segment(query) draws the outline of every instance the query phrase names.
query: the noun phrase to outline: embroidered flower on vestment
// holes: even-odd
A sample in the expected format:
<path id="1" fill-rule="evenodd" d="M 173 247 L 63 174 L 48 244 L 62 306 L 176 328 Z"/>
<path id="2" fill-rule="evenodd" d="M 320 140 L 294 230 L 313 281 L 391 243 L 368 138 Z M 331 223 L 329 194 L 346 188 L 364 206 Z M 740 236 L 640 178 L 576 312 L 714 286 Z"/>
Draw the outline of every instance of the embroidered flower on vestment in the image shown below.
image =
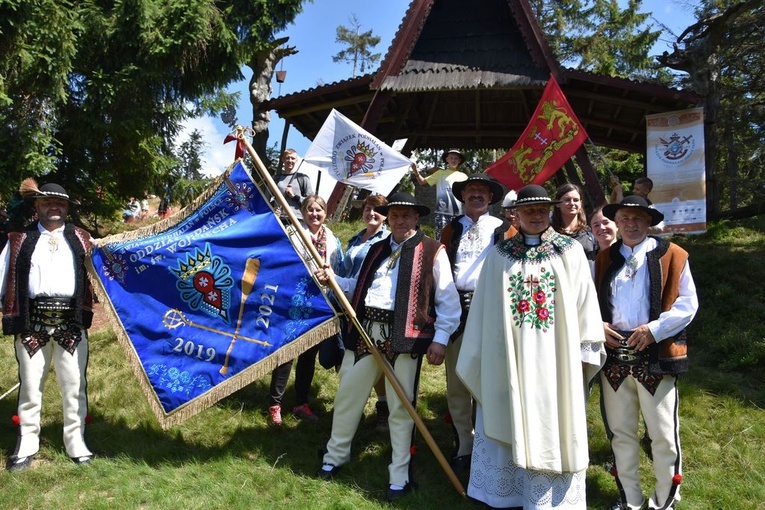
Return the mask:
<path id="1" fill-rule="evenodd" d="M 554 323 L 554 293 L 556 289 L 555 277 L 553 273 L 544 267 L 539 267 L 539 277 L 530 275 L 526 276 L 520 271 L 510 276 L 507 291 L 510 295 L 510 302 L 516 327 L 527 324 L 536 329 L 540 329 L 546 332 Z"/>

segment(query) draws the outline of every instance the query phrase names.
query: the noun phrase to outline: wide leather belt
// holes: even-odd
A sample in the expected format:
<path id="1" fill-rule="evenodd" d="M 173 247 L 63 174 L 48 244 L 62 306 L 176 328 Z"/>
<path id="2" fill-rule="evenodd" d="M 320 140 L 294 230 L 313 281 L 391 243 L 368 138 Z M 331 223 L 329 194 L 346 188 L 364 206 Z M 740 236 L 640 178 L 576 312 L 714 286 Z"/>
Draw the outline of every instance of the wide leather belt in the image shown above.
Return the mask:
<path id="1" fill-rule="evenodd" d="M 31 300 L 31 322 L 48 326 L 57 326 L 71 321 L 75 315 L 75 300 L 70 298 L 40 297 Z"/>
<path id="2" fill-rule="evenodd" d="M 607 349 L 607 355 L 614 361 L 622 364 L 635 365 L 643 363 L 647 356 L 646 351 L 637 351 L 635 348 L 626 346 L 626 340 L 632 335 L 633 331 L 618 331 L 618 333 L 625 339 L 620 342 L 620 347 Z"/>
<path id="3" fill-rule="evenodd" d="M 394 317 L 394 312 L 391 310 L 385 310 L 377 308 L 369 307 L 365 306 L 364 311 L 364 319 L 366 320 L 378 322 L 388 324 L 392 324 Z"/>

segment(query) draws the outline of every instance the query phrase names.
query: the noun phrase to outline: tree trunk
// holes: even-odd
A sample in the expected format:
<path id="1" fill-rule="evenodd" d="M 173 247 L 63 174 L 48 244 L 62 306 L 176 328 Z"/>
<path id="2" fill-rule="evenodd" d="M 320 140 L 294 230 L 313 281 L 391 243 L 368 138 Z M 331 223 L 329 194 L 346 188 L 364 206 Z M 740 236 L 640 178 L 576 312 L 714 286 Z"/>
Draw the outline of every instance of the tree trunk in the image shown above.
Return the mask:
<path id="1" fill-rule="evenodd" d="M 252 126 L 254 134 L 252 144 L 254 149 L 266 165 L 268 161 L 266 151 L 269 133 L 268 127 L 270 120 L 270 111 L 261 108 L 262 103 L 270 99 L 272 92 L 272 79 L 277 65 L 284 57 L 296 54 L 298 50 L 293 46 L 282 46 L 288 42 L 288 36 L 273 41 L 267 48 L 257 52 L 247 64 L 253 72 L 249 85 L 250 97 L 253 113 Z"/>
<path id="2" fill-rule="evenodd" d="M 680 35 L 672 53 L 665 52 L 657 59 L 663 66 L 688 72 L 692 90 L 705 97 L 705 158 L 707 186 L 707 216 L 716 216 L 719 208 L 719 189 L 716 176 L 718 153 L 717 115 L 720 107 L 720 86 L 721 74 L 718 51 L 730 27 L 738 16 L 758 5 L 761 0 L 745 0 L 690 26 Z M 679 43 L 683 43 L 683 50 L 678 47 Z"/>
<path id="3" fill-rule="evenodd" d="M 725 128 L 725 135 L 727 154 L 727 166 L 730 198 L 729 203 L 729 209 L 734 210 L 738 207 L 737 202 L 737 178 L 739 169 L 738 166 L 737 152 L 735 147 L 733 130 L 731 126 L 727 125 Z"/>

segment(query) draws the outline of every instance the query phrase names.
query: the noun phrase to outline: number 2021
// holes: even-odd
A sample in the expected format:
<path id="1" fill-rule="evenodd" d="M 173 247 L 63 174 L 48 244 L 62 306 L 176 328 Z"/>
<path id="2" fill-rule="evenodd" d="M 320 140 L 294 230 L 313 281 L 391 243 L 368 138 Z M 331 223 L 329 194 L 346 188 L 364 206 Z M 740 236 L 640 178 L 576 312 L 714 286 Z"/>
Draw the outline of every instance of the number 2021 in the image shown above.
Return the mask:
<path id="1" fill-rule="evenodd" d="M 272 310 L 271 306 L 275 303 L 275 295 L 278 290 L 278 285 L 270 285 L 268 284 L 264 286 L 266 291 L 272 291 L 272 294 L 265 292 L 261 293 L 260 297 L 261 301 L 261 304 L 258 309 L 259 314 L 256 320 L 256 325 L 262 325 L 264 329 L 268 329 L 270 322 L 269 316 L 272 314 Z"/>

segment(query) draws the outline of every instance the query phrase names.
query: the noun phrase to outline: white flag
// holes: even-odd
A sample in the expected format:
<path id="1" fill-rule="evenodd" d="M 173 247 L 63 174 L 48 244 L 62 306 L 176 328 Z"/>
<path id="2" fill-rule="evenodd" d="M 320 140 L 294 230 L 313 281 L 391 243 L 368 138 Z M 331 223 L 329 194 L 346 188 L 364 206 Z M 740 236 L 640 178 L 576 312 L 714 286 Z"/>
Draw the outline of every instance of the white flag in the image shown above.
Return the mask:
<path id="1" fill-rule="evenodd" d="M 304 156 L 301 170 L 315 168 L 328 173 L 333 179 L 383 195 L 388 195 L 408 171 L 412 161 L 382 142 L 340 113 L 333 109 Z"/>

